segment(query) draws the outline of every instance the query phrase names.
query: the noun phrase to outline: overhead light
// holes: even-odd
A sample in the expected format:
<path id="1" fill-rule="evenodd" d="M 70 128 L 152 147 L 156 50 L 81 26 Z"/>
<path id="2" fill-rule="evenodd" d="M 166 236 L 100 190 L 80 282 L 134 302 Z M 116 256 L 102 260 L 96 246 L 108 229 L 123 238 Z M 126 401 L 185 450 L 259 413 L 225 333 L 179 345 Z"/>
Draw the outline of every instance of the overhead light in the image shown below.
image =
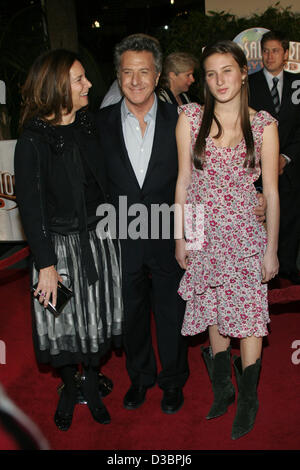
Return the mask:
<path id="1" fill-rule="evenodd" d="M 165 30 L 168 30 L 169 28 L 168 24 L 167 26 L 166 24 L 164 27 Z"/>
<path id="2" fill-rule="evenodd" d="M 92 25 L 92 28 L 100 28 L 101 26 L 100 22 L 97 20 L 96 19 Z"/>
<path id="3" fill-rule="evenodd" d="M 170 4 L 173 5 L 175 4 L 175 0 L 170 0 Z"/>

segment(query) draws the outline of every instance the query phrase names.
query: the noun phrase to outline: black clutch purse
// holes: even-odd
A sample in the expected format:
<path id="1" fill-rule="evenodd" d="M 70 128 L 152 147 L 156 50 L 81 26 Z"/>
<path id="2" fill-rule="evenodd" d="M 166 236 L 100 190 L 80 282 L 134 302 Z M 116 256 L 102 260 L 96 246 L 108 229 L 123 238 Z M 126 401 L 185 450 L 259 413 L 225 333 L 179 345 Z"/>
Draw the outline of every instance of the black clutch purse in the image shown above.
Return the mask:
<path id="1" fill-rule="evenodd" d="M 59 281 L 58 280 L 57 289 L 57 299 L 55 308 L 51 302 L 51 297 L 50 297 L 47 308 L 54 316 L 58 317 L 67 303 L 74 295 L 73 291 L 69 288 L 67 287 Z M 34 284 L 31 289 L 32 293 L 35 293 L 38 283 Z M 69 277 L 67 274 L 60 274 L 60 276 L 64 276 Z M 38 297 L 34 297 L 35 300 L 39 301 Z"/>

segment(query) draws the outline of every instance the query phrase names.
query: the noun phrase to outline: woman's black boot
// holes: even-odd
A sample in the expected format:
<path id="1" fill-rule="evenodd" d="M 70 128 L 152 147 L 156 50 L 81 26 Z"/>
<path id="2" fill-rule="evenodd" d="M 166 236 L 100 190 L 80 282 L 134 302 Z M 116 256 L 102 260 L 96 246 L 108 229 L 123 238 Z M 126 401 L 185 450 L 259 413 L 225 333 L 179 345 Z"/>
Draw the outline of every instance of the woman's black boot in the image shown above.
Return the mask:
<path id="1" fill-rule="evenodd" d="M 76 366 L 70 365 L 59 368 L 59 372 L 64 384 L 61 391 L 57 409 L 54 416 L 54 420 L 57 427 L 62 431 L 66 431 L 70 428 L 72 421 L 74 409 L 77 401 L 77 389 L 75 377 L 76 371 L 77 370 Z"/>
<path id="2" fill-rule="evenodd" d="M 98 369 L 94 368 L 90 366 L 89 368 L 84 368 L 84 372 L 85 380 L 82 381 L 82 391 L 94 420 L 102 424 L 106 424 L 110 423 L 111 419 L 109 414 L 104 404 L 103 404 L 100 396 L 99 387 Z"/>
<path id="3" fill-rule="evenodd" d="M 235 399 L 235 390 L 231 380 L 231 355 L 230 357 L 231 347 L 224 351 L 218 353 L 213 357 L 211 347 L 202 348 L 202 353 L 212 384 L 214 396 L 214 401 L 206 418 L 210 419 L 218 417 L 224 414 Z"/>

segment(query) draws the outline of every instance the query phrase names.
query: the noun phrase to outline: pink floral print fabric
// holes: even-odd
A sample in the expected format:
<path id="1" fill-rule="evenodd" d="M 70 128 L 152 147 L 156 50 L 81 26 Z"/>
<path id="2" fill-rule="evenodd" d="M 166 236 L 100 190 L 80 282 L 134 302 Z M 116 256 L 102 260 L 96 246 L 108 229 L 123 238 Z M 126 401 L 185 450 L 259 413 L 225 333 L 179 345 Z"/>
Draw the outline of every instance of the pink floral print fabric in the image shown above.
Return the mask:
<path id="1" fill-rule="evenodd" d="M 256 164 L 254 169 L 243 168 L 246 152 L 246 147 L 244 139 L 233 148 L 217 147 L 210 135 L 206 141 L 205 161 L 202 170 L 197 170 L 192 163 L 192 174 L 186 203 L 191 205 L 204 204 L 204 242 L 201 250 L 188 251 L 189 257 L 188 267 L 180 283 L 178 292 L 187 303 L 182 329 L 182 335 L 194 335 L 206 330 L 209 325 L 218 325 L 219 334 L 232 337 L 241 338 L 254 335 L 260 337 L 268 334 L 267 325 L 269 321 L 267 294 L 267 285 L 261 283 L 261 264 L 267 241 L 265 228 L 256 218 L 253 210 L 257 203 L 256 190 L 253 183 L 257 180 L 261 172 L 260 161 L 263 129 L 276 120 L 265 111 L 259 111 L 254 117 L 251 125 L 255 144 Z M 192 103 L 179 108 L 189 118 L 193 150 L 201 123 L 203 111 L 199 105 Z"/>

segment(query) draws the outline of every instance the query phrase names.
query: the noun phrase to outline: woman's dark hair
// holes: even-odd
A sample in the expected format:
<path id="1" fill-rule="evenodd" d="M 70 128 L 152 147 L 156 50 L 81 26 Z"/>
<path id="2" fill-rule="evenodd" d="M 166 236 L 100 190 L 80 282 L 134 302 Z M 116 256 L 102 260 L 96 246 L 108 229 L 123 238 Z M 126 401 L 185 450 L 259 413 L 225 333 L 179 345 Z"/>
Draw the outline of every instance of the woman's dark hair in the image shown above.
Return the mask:
<path id="1" fill-rule="evenodd" d="M 69 113 L 73 107 L 69 72 L 74 62 L 80 58 L 73 52 L 62 49 L 57 49 L 43 54 L 36 59 L 31 67 L 24 85 L 22 88 L 22 107 L 20 123 L 21 129 L 27 121 L 37 116 L 46 119 L 54 125 L 61 122 L 63 110 Z M 51 119 L 47 118 L 51 115 Z"/>
<path id="2" fill-rule="evenodd" d="M 207 46 L 203 51 L 200 63 L 201 70 L 204 80 L 204 110 L 202 122 L 195 146 L 193 160 L 196 168 L 201 169 L 204 161 L 205 149 L 205 140 L 208 136 L 214 119 L 218 128 L 218 134 L 213 138 L 219 138 L 222 133 L 222 127 L 214 113 L 215 99 L 211 93 L 205 79 L 205 60 L 215 53 L 224 54 L 230 53 L 239 66 L 241 71 L 247 71 L 247 60 L 245 55 L 240 46 L 232 41 L 227 40 L 223 40 L 217 42 L 211 46 Z M 249 87 L 248 89 L 248 78 L 247 73 L 241 88 L 240 114 L 241 118 L 241 126 L 247 149 L 247 153 L 243 167 L 255 168 L 255 156 L 254 143 L 249 115 L 248 102 Z"/>

